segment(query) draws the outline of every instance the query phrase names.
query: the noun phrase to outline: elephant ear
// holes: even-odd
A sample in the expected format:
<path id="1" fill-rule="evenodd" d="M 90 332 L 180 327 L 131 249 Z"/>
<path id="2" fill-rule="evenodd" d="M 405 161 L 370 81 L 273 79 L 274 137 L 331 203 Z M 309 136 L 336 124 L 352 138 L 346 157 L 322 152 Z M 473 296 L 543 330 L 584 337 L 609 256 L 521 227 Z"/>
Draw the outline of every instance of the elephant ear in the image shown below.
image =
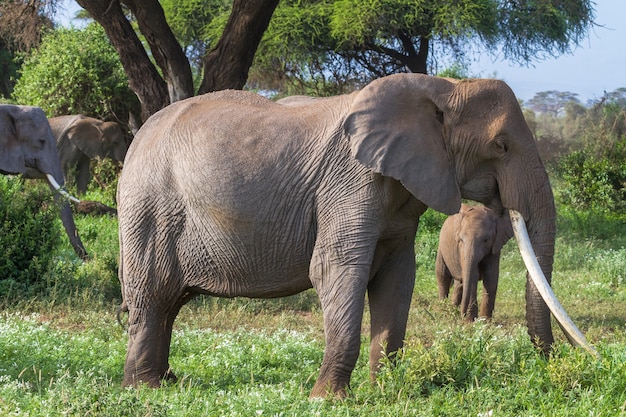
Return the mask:
<path id="1" fill-rule="evenodd" d="M 67 135 L 71 143 L 79 149 L 84 154 L 91 159 L 98 157 L 102 152 L 101 148 L 103 147 L 104 133 L 98 125 L 102 123 L 98 119 L 88 118 L 86 117 L 75 122 L 67 131 Z"/>
<path id="2" fill-rule="evenodd" d="M 20 117 L 22 110 L 18 107 L 10 105 L 0 105 L 0 170 L 6 173 L 13 174 L 24 173 L 26 169 L 25 164 L 25 160 L 22 145 L 18 136 L 18 131 L 16 119 Z"/>
<path id="3" fill-rule="evenodd" d="M 449 158 L 444 142 L 443 129 L 443 119 L 445 115 L 445 106 L 454 88 L 454 84 L 444 79 L 417 74 L 397 74 L 376 80 L 364 88 L 355 98 L 345 122 L 344 130 L 349 137 L 352 155 L 362 164 L 375 172 L 397 179 L 418 199 L 435 210 L 448 214 L 458 213 L 461 203 L 461 197 L 453 165 Z"/>
<path id="4" fill-rule="evenodd" d="M 496 237 L 495 237 L 492 249 L 492 253 L 496 254 L 500 252 L 504 245 L 512 238 L 514 234 L 511 221 L 508 211 L 506 209 L 502 216 L 499 216 L 496 221 Z"/>

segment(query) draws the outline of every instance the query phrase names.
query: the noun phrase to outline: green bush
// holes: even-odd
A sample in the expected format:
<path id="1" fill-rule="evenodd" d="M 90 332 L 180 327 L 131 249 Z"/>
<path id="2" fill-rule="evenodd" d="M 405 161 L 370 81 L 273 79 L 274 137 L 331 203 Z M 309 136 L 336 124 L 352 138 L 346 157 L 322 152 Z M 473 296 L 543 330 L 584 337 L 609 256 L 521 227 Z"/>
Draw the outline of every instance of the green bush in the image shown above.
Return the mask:
<path id="1" fill-rule="evenodd" d="M 556 172 L 562 183 L 558 191 L 558 195 L 563 204 L 572 206 L 578 209 L 592 209 L 626 214 L 626 89 L 620 89 L 615 92 L 606 94 L 593 108 L 589 109 L 584 117 L 585 130 L 581 133 L 582 148 L 562 157 L 556 167 Z"/>
<path id="2" fill-rule="evenodd" d="M 622 213 L 626 212 L 626 162 L 626 139 L 616 142 L 613 147 L 599 153 L 588 147 L 573 152 L 561 158 L 557 168 L 557 173 L 563 182 L 559 195 L 563 203 L 581 209 L 592 209 L 607 210 Z"/>
<path id="3" fill-rule="evenodd" d="M 41 44 L 25 61 L 21 71 L 21 76 L 15 86 L 12 96 L 18 103 L 40 106 L 49 117 L 79 113 L 106 120 L 126 120 L 130 110 L 139 115 L 139 102 L 128 85 L 127 79 L 115 50 L 110 44 L 101 26 L 92 24 L 83 29 L 56 29 L 45 36 Z"/>
<path id="4" fill-rule="evenodd" d="M 61 240 L 60 228 L 56 225 L 59 218 L 58 211 L 50 191 L 41 184 L 26 184 L 20 179 L 0 176 L 0 247 L 4 253 L 0 260 L 0 293 L 4 293 L 12 287 L 25 287 L 37 281 L 47 270 L 53 256 L 54 250 Z"/>

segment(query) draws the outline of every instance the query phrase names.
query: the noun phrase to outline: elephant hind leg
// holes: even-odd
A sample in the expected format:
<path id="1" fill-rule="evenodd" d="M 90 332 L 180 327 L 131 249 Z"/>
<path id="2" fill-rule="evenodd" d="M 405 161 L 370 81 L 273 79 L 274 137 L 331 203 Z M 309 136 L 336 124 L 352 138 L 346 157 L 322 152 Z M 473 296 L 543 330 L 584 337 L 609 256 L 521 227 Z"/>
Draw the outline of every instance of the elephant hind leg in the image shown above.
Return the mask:
<path id="1" fill-rule="evenodd" d="M 153 324 L 148 324 L 146 318 L 139 320 L 132 317 L 143 315 L 131 309 L 129 321 L 129 341 L 124 368 L 123 386 L 135 386 L 144 383 L 151 387 L 159 387 L 164 378 L 173 376 L 169 368 L 168 360 L 171 335 L 171 329 L 167 328 L 167 321 L 159 320 Z"/>
<path id="2" fill-rule="evenodd" d="M 452 301 L 455 306 L 460 306 L 462 301 L 463 289 L 463 282 L 457 279 L 454 283 Z"/>
<path id="3" fill-rule="evenodd" d="M 148 310 L 141 310 L 134 308 L 129 308 L 129 324 L 128 329 L 129 341 L 124 369 L 123 386 L 135 386 L 144 383 L 151 387 L 160 387 L 163 380 L 175 382 L 177 378 L 170 368 L 169 361 L 169 355 L 173 324 L 180 309 L 193 295 L 186 294 L 166 312 L 158 312 L 154 309 Z"/>

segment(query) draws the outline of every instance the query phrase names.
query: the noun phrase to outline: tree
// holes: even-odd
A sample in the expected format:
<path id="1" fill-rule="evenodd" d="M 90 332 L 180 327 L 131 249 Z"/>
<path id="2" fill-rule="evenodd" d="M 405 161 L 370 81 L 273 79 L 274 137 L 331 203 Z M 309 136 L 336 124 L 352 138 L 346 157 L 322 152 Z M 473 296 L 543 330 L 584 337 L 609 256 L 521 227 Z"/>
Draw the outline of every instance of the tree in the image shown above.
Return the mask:
<path id="1" fill-rule="evenodd" d="M 28 1 L 0 1 L 0 97 L 10 98 L 19 65 L 22 60 L 18 57 L 19 53 L 28 51 L 39 44 L 43 29 L 52 27 L 52 23 L 48 16 L 54 11 L 57 0 L 32 0 Z"/>
<path id="2" fill-rule="evenodd" d="M 93 22 L 84 29 L 56 29 L 45 36 L 38 48 L 32 50 L 22 66 L 21 75 L 14 89 L 13 96 L 19 103 L 36 105 L 42 108 L 49 117 L 70 114 L 83 114 L 106 120 L 127 121 L 129 112 L 138 113 L 139 105 L 133 92 L 129 89 L 125 74 L 121 66 L 117 53 L 111 46 L 101 27 Z"/>
<path id="3" fill-rule="evenodd" d="M 0 40 L 11 46 L 16 50 L 28 50 L 40 42 L 42 33 L 42 28 L 52 28 L 52 23 L 48 16 L 52 15 L 56 7 L 57 0 L 15 0 L 0 2 Z"/>
<path id="4" fill-rule="evenodd" d="M 455 62 L 465 62 L 481 49 L 522 64 L 567 52 L 585 36 L 593 21 L 593 3 L 589 0 L 462 0 L 284 0 L 277 9 L 260 48 L 255 65 L 255 74 L 271 81 L 286 79 L 297 84 L 309 83 L 314 86 L 326 76 L 359 83 L 396 72 L 436 73 L 437 63 L 448 58 Z"/>
<path id="5" fill-rule="evenodd" d="M 118 53 L 132 89 L 137 95 L 142 105 L 142 119 L 145 119 L 170 103 L 194 95 L 192 71 L 189 62 L 166 20 L 162 6 L 157 0 L 76 0 L 103 27 L 108 37 Z M 203 77 L 198 93 L 202 93 L 229 88 L 241 89 L 245 83 L 256 49 L 278 3 L 278 0 L 262 0 L 256 1 L 234 0 L 229 18 L 220 37 L 202 57 Z M 148 53 L 123 12 L 122 2 L 135 17 L 139 31 L 143 34 L 149 48 Z M 155 66 L 150 58 L 153 58 L 159 70 Z"/>
<path id="6" fill-rule="evenodd" d="M 527 102 L 528 106 L 539 113 L 549 114 L 556 118 L 564 111 L 569 104 L 580 104 L 576 93 L 555 91 L 555 90 L 536 93 L 534 97 Z"/>

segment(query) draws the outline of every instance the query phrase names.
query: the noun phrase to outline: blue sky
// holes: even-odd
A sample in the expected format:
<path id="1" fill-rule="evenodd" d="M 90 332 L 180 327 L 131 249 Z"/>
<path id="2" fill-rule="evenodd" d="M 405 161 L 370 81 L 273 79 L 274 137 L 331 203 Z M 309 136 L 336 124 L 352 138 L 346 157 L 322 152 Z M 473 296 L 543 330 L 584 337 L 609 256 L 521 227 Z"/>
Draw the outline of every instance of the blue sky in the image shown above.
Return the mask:
<path id="1" fill-rule="evenodd" d="M 573 50 L 571 55 L 566 55 L 536 63 L 528 68 L 516 66 L 512 64 L 484 59 L 470 67 L 470 74 L 485 77 L 494 77 L 502 79 L 508 83 L 519 98 L 529 101 L 537 92 L 550 90 L 567 91 L 578 94 L 578 98 L 584 103 L 591 99 L 600 98 L 605 90 L 609 92 L 621 87 L 626 87 L 626 0 L 597 0 L 595 6 L 595 21 L 598 26 L 593 29 L 579 47 Z"/>
<path id="2" fill-rule="evenodd" d="M 621 87 L 626 87 L 626 0 L 595 0 L 596 26 L 571 54 L 549 59 L 524 67 L 499 60 L 494 60 L 486 57 L 470 66 L 470 74 L 475 76 L 500 78 L 507 82 L 519 98 L 529 101 L 537 92 L 550 90 L 567 91 L 578 94 L 578 98 L 584 103 L 591 99 L 600 98 L 605 91 L 609 92 Z M 80 7 L 72 0 L 63 0 L 57 18 L 60 22 L 68 22 Z"/>

